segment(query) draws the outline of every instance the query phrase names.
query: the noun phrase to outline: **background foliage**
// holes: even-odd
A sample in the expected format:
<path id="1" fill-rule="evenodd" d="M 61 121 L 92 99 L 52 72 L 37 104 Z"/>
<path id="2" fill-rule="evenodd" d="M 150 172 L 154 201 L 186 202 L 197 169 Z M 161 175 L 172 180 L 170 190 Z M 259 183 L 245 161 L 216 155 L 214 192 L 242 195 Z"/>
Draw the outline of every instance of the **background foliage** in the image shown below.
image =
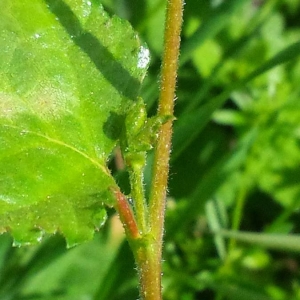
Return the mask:
<path id="1" fill-rule="evenodd" d="M 287 239 L 284 243 L 279 238 L 280 250 L 267 240 L 267 234 L 299 233 L 300 225 L 299 221 L 300 191 L 299 179 L 300 151 L 299 147 L 300 129 L 299 125 L 300 113 L 300 61 L 297 57 L 299 51 L 300 31 L 299 27 L 300 5 L 297 0 L 267 1 L 233 0 L 188 0 L 185 6 L 184 23 L 176 109 L 173 154 L 172 158 L 164 253 L 164 300 L 183 299 L 300 299 L 300 289 L 299 250 L 289 246 L 293 240 Z M 137 283 L 132 256 L 123 237 L 119 223 L 111 211 L 108 223 L 92 242 L 67 250 L 62 238 L 58 236 L 50 237 L 37 246 L 26 248 L 11 248 L 11 237 L 5 235 L 0 236 L 0 299 L 137 299 Z M 129 20 L 151 50 L 151 66 L 142 91 L 150 115 L 155 113 L 155 105 L 158 93 L 157 81 L 163 42 L 164 1 L 158 0 L 107 0 L 101 1 L 108 12 Z M 238 242 L 247 235 L 234 241 L 210 232 L 231 229 L 259 233 L 267 247 L 261 247 L 262 242 L 255 242 L 256 235 L 247 243 Z M 111 168 L 117 181 L 126 190 L 127 184 L 126 173 L 112 159 Z M 150 180 L 151 152 L 145 177 Z M 266 72 L 268 60 L 275 67 Z"/>

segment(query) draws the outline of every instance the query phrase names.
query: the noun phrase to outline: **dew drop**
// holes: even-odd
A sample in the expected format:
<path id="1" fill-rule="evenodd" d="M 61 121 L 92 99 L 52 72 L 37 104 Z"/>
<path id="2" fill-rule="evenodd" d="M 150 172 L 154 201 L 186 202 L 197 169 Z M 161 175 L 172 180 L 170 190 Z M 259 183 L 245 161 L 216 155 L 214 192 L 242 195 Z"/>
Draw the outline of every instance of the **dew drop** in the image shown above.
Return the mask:
<path id="1" fill-rule="evenodd" d="M 128 199 L 128 203 L 132 206 L 133 206 L 133 202 L 134 203 L 132 198 L 130 196 Z"/>
<path id="2" fill-rule="evenodd" d="M 138 55 L 138 62 L 137 67 L 140 68 L 146 68 L 150 61 L 150 53 L 148 49 L 142 46 L 141 45 Z"/>

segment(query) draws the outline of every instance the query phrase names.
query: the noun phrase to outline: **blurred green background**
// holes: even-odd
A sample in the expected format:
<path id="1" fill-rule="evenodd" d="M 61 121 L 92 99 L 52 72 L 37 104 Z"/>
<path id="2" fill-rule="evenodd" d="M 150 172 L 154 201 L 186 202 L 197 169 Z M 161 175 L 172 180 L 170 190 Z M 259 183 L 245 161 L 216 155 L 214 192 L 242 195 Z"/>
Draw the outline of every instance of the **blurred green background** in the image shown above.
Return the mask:
<path id="1" fill-rule="evenodd" d="M 221 299 L 255 300 L 272 299 L 277 300 L 300 299 L 300 242 L 297 238 L 300 226 L 300 0 L 187 0 L 185 6 L 181 54 L 176 103 L 174 137 L 171 165 L 163 269 L 164 300 Z M 91 300 L 125 300 L 138 299 L 137 281 L 133 259 L 124 237 L 118 220 L 112 210 L 109 220 L 101 232 L 97 233 L 93 241 L 66 251 L 64 239 L 58 236 L 46 238 L 39 246 L 24 248 L 12 248 L 10 235 L 0 235 L 0 299 Z M 158 82 L 162 49 L 165 0 L 93 0 L 94 4 L 102 3 L 110 14 L 116 14 L 129 21 L 147 44 L 151 53 L 151 65 L 141 93 L 146 102 L 150 115 L 155 113 L 159 87 Z M 126 171 L 115 171 L 115 176 L 126 191 Z M 145 175 L 146 183 L 150 182 L 151 154 Z M 236 230 L 241 231 L 239 235 L 234 235 Z"/>

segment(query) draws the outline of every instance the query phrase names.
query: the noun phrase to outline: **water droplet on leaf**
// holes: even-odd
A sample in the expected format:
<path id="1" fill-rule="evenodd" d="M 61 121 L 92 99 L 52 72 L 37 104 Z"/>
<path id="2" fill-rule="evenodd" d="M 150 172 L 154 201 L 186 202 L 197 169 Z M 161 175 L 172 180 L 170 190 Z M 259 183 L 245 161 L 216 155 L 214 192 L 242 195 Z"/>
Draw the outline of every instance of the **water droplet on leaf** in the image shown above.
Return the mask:
<path id="1" fill-rule="evenodd" d="M 138 62 L 137 67 L 142 69 L 147 67 L 150 61 L 150 54 L 149 49 L 145 48 L 146 47 L 141 46 L 138 55 Z"/>

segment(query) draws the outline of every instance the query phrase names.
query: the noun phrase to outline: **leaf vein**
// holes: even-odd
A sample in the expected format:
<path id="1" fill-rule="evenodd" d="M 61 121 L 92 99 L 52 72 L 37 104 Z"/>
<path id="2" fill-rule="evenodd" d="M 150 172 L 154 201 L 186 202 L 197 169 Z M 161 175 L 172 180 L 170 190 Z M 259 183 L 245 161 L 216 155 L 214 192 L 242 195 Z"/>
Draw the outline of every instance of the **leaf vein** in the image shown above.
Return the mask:
<path id="1" fill-rule="evenodd" d="M 3 127 L 7 127 L 12 128 L 19 130 L 25 134 L 31 134 L 45 139 L 53 143 L 69 149 L 79 154 L 87 159 L 94 165 L 100 169 L 105 173 L 110 176 L 110 173 L 108 169 L 100 163 L 97 161 L 98 160 L 89 156 L 89 155 L 73 146 L 68 144 L 64 142 L 48 136 L 43 134 L 39 133 L 29 130 L 25 130 L 17 126 L 11 125 L 3 125 Z"/>

